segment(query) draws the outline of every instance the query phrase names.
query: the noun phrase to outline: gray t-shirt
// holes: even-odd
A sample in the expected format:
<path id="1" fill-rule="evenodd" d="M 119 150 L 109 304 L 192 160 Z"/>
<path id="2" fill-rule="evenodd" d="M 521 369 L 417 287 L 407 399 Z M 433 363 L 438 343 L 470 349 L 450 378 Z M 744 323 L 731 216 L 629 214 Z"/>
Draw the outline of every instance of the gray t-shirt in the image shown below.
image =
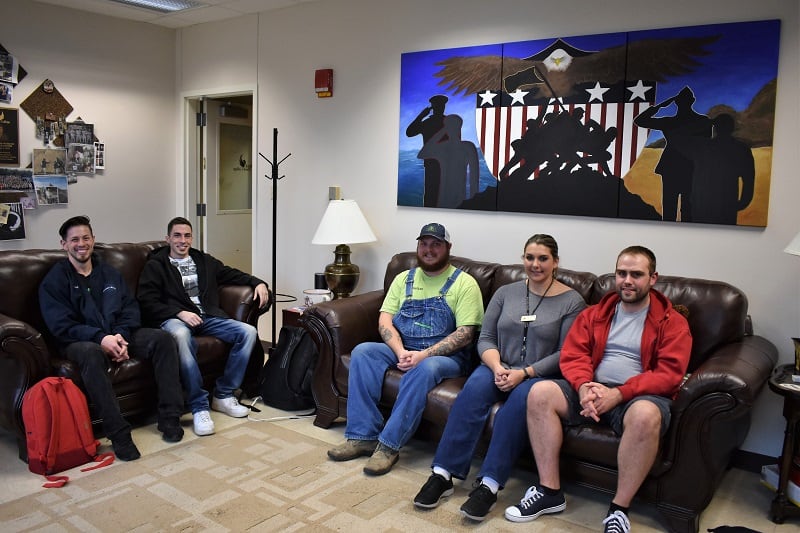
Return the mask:
<path id="1" fill-rule="evenodd" d="M 580 311 L 586 307 L 585 301 L 574 289 L 555 296 L 545 296 L 535 313 L 536 319 L 528 323 L 525 360 L 521 361 L 524 324 L 520 317 L 528 315 L 539 302 L 540 297 L 531 293 L 529 299 L 530 309 L 526 309 L 526 293 L 527 289 L 524 280 L 501 286 L 493 296 L 486 310 L 477 346 L 479 354 L 493 347 L 499 351 L 503 365 L 508 368 L 521 368 L 532 365 L 537 376 L 556 376 L 560 374 L 559 366 L 560 348 L 574 320 Z"/>
<path id="2" fill-rule="evenodd" d="M 612 386 L 624 384 L 629 378 L 642 373 L 641 354 L 641 346 L 644 324 L 649 307 L 632 313 L 624 311 L 618 302 L 611 325 L 602 361 L 595 370 L 595 381 Z"/>

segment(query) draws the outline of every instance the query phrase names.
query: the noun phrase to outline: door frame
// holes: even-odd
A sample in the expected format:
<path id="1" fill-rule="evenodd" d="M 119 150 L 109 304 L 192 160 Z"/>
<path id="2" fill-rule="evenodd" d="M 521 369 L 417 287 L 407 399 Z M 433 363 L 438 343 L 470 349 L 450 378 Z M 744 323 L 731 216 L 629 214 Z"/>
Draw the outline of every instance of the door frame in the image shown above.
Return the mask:
<path id="1" fill-rule="evenodd" d="M 179 106 L 181 110 L 181 137 L 178 179 L 176 185 L 176 212 L 182 213 L 196 226 L 195 233 L 201 233 L 196 246 L 204 251 L 207 247 L 206 236 L 206 216 L 198 223 L 196 208 L 197 201 L 196 176 L 201 173 L 205 188 L 208 187 L 207 170 L 198 168 L 200 144 L 197 133 L 196 114 L 201 99 L 251 95 L 252 99 L 252 149 L 251 160 L 253 164 L 252 196 L 253 200 L 252 213 L 255 215 L 258 195 L 257 163 L 258 149 L 258 101 L 257 84 L 240 85 L 182 92 L 179 96 Z M 255 261 L 257 236 L 256 217 L 251 216 L 251 246 L 252 256 L 250 269 L 252 273 Z"/>

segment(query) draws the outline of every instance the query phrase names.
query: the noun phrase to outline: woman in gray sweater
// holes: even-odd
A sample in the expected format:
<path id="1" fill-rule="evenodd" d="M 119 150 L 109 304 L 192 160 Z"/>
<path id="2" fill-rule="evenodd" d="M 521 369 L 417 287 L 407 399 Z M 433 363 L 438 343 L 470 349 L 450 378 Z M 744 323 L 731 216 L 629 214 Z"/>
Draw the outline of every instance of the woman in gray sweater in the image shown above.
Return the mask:
<path id="1" fill-rule="evenodd" d="M 557 243 L 552 236 L 537 233 L 525 243 L 522 259 L 527 279 L 505 285 L 497 290 L 487 307 L 477 348 L 483 362 L 471 374 L 451 410 L 432 465 L 433 473 L 414 499 L 415 506 L 422 508 L 437 507 L 442 497 L 454 494 L 452 476 L 461 479 L 466 479 L 475 449 L 493 405 L 500 400 L 505 402 L 496 415 L 490 446 L 477 479 L 477 485 L 461 508 L 462 516 L 481 522 L 495 505 L 498 491 L 504 486 L 517 459 L 528 443 L 526 420 L 526 398 L 531 385 L 539 379 L 558 377 L 560 348 L 577 314 L 587 306 L 577 292 L 555 278 L 559 260 Z"/>

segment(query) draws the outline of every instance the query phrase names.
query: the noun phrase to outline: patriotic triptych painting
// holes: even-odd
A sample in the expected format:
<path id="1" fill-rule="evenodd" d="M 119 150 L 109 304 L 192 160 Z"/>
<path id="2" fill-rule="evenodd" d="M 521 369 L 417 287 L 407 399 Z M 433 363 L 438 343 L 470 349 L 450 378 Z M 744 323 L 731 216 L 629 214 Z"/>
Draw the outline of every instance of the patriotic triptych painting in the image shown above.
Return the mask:
<path id="1" fill-rule="evenodd" d="M 402 54 L 398 205 L 760 226 L 767 224 L 780 21 L 771 20 L 548 39 Z"/>

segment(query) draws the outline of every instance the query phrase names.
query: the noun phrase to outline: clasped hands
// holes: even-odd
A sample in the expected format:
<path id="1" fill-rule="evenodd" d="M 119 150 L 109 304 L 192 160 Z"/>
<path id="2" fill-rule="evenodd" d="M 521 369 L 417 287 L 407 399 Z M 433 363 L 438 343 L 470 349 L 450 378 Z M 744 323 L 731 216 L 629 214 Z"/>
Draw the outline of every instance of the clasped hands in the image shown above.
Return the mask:
<path id="1" fill-rule="evenodd" d="M 500 391 L 507 392 L 511 391 L 525 379 L 524 371 L 517 369 L 509 369 L 504 367 L 500 367 L 494 371 L 494 382 L 496 386 Z"/>
<path id="2" fill-rule="evenodd" d="M 427 357 L 427 355 L 424 350 L 422 351 L 404 351 L 397 355 L 398 360 L 397 367 L 400 371 L 406 372 L 417 366 L 421 361 Z"/>
<path id="3" fill-rule="evenodd" d="M 113 362 L 121 362 L 129 359 L 128 350 L 128 343 L 121 334 L 110 334 L 103 337 L 100 344 L 102 349 L 110 358 Z"/>
<path id="4" fill-rule="evenodd" d="M 618 388 L 610 388 L 600 383 L 594 382 L 588 382 L 581 385 L 578 391 L 582 409 L 580 413 L 583 417 L 591 418 L 598 423 L 600 415 L 605 414 L 622 402 L 622 395 Z"/>

